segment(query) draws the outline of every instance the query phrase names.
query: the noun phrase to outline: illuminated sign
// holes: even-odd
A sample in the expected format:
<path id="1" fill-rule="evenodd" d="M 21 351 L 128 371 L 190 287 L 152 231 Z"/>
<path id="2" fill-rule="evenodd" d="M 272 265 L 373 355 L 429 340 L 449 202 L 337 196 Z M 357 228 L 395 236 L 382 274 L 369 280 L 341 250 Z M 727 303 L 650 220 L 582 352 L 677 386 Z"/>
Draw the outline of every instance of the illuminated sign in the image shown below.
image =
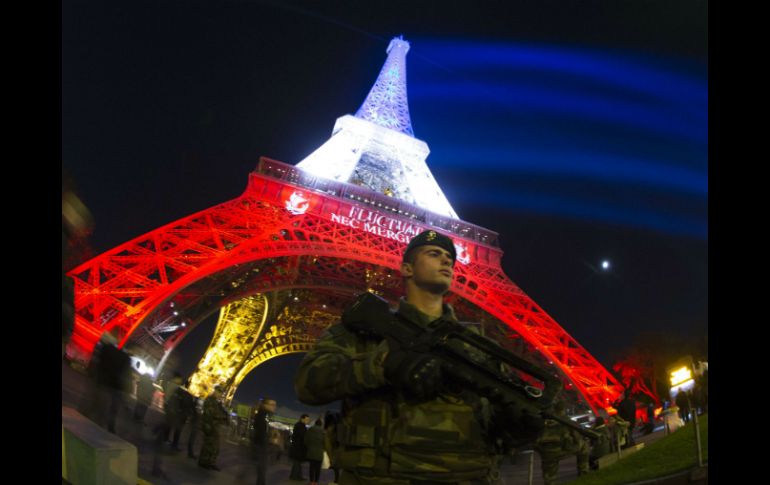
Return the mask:
<path id="1" fill-rule="evenodd" d="M 682 367 L 670 373 L 671 386 L 676 386 L 685 382 L 692 379 L 692 374 L 690 370 L 686 367 Z"/>
<path id="2" fill-rule="evenodd" d="M 324 210 L 322 215 L 332 221 L 354 229 L 367 232 L 396 241 L 403 244 L 408 244 L 414 237 L 428 229 L 424 226 L 411 221 L 393 217 L 387 214 L 354 205 L 344 204 L 335 212 Z M 284 191 L 283 201 L 285 209 L 293 215 L 301 215 L 306 213 L 314 207 L 323 205 L 316 195 L 304 193 L 298 190 Z M 466 243 L 454 241 L 457 256 L 456 261 L 467 266 L 471 261 L 471 251 Z"/>
<path id="3" fill-rule="evenodd" d="M 349 212 L 345 214 L 330 213 L 331 220 L 355 229 L 359 229 L 379 236 L 384 237 L 406 244 L 414 237 L 425 230 L 426 228 L 407 221 L 393 218 L 375 211 L 354 206 L 350 206 Z"/>
<path id="4" fill-rule="evenodd" d="M 457 256 L 456 260 L 462 264 L 466 265 L 470 263 L 470 256 L 467 248 L 464 244 L 455 242 L 454 245 L 456 250 Z"/>
<path id="5" fill-rule="evenodd" d="M 285 201 L 285 207 L 291 214 L 295 215 L 299 215 L 303 214 L 308 210 L 309 206 L 309 200 L 300 192 L 296 191 L 291 194 L 288 200 Z"/>

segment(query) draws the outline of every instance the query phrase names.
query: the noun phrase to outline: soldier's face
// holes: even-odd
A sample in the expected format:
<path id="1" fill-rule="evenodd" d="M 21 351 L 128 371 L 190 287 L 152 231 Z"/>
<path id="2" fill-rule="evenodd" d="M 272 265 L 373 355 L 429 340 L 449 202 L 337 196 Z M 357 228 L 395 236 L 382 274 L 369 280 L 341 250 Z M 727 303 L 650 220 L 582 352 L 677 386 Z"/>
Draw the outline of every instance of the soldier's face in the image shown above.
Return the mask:
<path id="1" fill-rule="evenodd" d="M 432 293 L 443 294 L 447 292 L 451 285 L 453 274 L 453 262 L 451 253 L 438 246 L 430 245 L 416 247 L 413 263 L 403 262 L 401 268 L 402 275 L 406 278 L 411 278 L 415 285 Z"/>

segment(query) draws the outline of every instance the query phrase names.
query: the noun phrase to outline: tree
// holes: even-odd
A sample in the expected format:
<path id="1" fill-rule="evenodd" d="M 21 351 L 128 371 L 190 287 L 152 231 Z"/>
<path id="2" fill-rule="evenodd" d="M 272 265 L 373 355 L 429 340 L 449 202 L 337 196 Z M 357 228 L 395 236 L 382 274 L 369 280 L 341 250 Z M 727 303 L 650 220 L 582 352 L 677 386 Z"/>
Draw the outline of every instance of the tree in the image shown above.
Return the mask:
<path id="1" fill-rule="evenodd" d="M 684 336 L 676 333 L 661 331 L 640 333 L 634 339 L 631 346 L 624 349 L 616 355 L 612 368 L 620 382 L 633 393 L 639 393 L 649 396 L 654 402 L 656 406 L 660 406 L 662 397 L 667 398 L 669 391 L 667 368 L 674 361 L 688 354 L 692 355 L 696 360 L 704 355 L 703 342 L 708 341 L 701 337 L 693 336 Z"/>

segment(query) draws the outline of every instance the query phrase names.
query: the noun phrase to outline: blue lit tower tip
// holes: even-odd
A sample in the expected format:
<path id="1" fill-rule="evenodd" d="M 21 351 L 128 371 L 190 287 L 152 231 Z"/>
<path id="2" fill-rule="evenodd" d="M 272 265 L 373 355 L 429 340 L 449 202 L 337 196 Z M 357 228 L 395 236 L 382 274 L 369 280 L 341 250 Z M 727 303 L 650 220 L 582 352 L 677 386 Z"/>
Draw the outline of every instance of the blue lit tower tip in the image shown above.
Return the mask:
<path id="1" fill-rule="evenodd" d="M 399 36 L 392 39 L 386 50 L 388 56 L 381 70 L 377 79 L 365 100 L 354 116 L 396 131 L 412 136 L 414 135 L 409 114 L 406 80 L 406 55 L 410 48 L 410 43 Z"/>

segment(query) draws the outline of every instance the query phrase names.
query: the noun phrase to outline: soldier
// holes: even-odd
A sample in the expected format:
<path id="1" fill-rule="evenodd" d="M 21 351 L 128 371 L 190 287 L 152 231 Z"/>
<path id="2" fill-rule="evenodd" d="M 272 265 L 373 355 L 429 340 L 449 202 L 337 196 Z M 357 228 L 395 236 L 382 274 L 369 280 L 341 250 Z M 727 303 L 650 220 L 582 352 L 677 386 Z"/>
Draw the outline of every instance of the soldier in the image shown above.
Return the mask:
<path id="1" fill-rule="evenodd" d="M 612 418 L 610 418 L 610 425 L 612 429 L 611 437 L 613 437 L 612 448 L 613 451 L 618 451 L 618 449 L 622 449 L 628 446 L 629 442 L 628 435 L 629 437 L 629 429 L 630 423 L 618 415 L 616 415 Z"/>
<path id="2" fill-rule="evenodd" d="M 578 432 L 550 419 L 546 419 L 544 431 L 535 444 L 534 448 L 540 454 L 544 485 L 551 485 L 556 483 L 560 459 L 573 454 L 577 457 L 578 476 L 587 473 L 589 468 L 589 451 L 588 444 Z M 560 400 L 554 404 L 554 414 L 565 416 L 564 402 Z"/>
<path id="3" fill-rule="evenodd" d="M 339 485 L 375 484 L 404 485 L 419 483 L 448 483 L 481 484 L 498 483 L 498 448 L 493 434 L 489 401 L 464 388 L 448 390 L 441 387 L 442 373 L 438 359 L 397 347 L 386 339 L 380 341 L 348 329 L 343 322 L 330 328 L 303 360 L 295 378 L 295 390 L 300 400 L 306 404 L 319 405 L 342 399 L 342 419 L 337 425 L 339 447 L 333 455 L 341 471 Z M 405 251 L 401 268 L 406 293 L 392 319 L 405 319 L 428 329 L 447 321 L 457 322 L 452 307 L 443 303 L 443 295 L 447 293 L 452 281 L 456 250 L 451 239 L 434 231 L 425 231 L 412 239 Z M 355 312 L 367 311 L 358 300 Z"/>
<path id="4" fill-rule="evenodd" d="M 216 460 L 219 453 L 220 442 L 219 433 L 219 425 L 227 423 L 228 417 L 226 412 L 220 401 L 222 397 L 222 390 L 220 386 L 216 386 L 211 394 L 205 399 L 203 415 L 201 421 L 201 428 L 203 435 L 203 442 L 197 463 L 200 467 L 218 471 L 221 470 L 216 465 Z"/>
<path id="5" fill-rule="evenodd" d="M 598 469 L 598 459 L 610 453 L 611 447 L 611 435 L 603 417 L 599 416 L 594 423 L 593 430 L 599 435 L 599 439 L 594 442 L 589 455 L 589 465 L 592 470 Z"/>

